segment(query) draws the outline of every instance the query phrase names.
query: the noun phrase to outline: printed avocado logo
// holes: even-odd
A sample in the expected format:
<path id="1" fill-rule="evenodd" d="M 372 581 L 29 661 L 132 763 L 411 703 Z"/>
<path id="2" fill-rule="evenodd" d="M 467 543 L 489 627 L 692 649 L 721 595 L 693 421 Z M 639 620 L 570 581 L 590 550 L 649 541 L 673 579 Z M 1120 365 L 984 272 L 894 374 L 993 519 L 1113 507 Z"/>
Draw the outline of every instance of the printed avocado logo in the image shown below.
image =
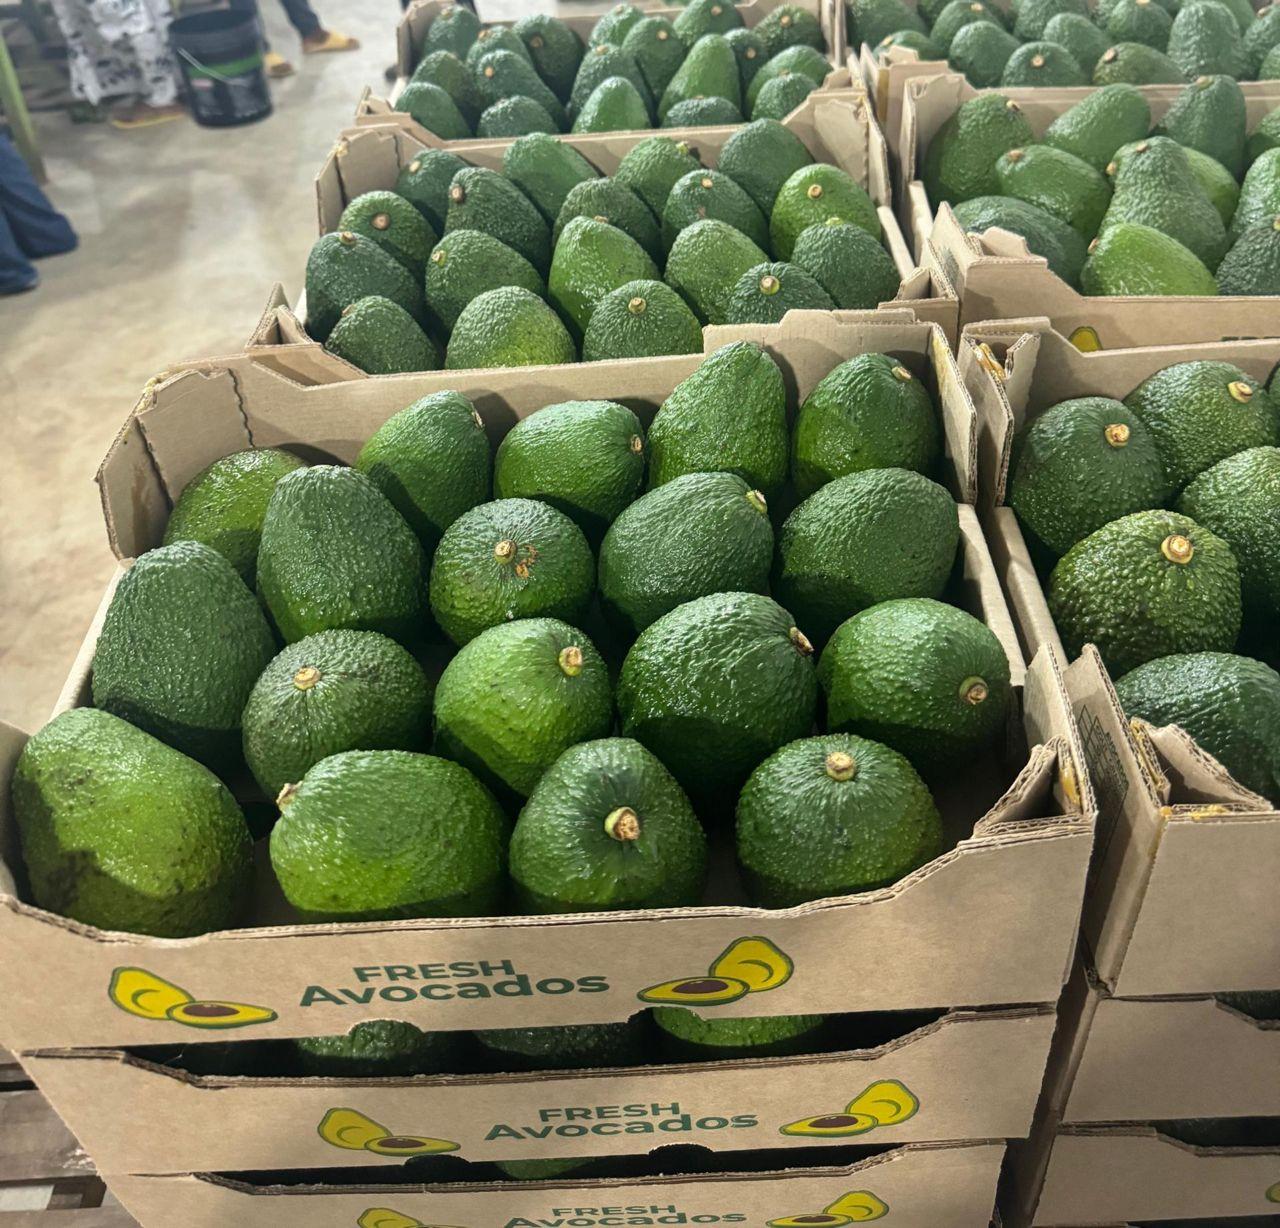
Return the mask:
<path id="1" fill-rule="evenodd" d="M 708 974 L 668 981 L 643 989 L 637 996 L 643 1002 L 671 1005 L 715 1006 L 735 1001 L 748 994 L 772 990 L 789 980 L 795 968 L 791 959 L 767 938 L 755 936 L 737 939 L 711 963 Z"/>
<path id="2" fill-rule="evenodd" d="M 904 1084 L 896 1080 L 882 1080 L 872 1084 L 851 1101 L 841 1112 L 804 1118 L 780 1127 L 782 1135 L 821 1138 L 845 1138 L 866 1133 L 876 1128 L 897 1125 L 914 1116 L 920 1107 L 918 1099 Z"/>
<path id="3" fill-rule="evenodd" d="M 264 1007 L 216 1000 L 199 1000 L 183 989 L 145 970 L 134 967 L 118 967 L 113 972 L 108 992 L 113 1003 L 125 1012 L 143 1019 L 162 1021 L 166 1020 L 192 1027 L 207 1029 L 223 1029 L 243 1027 L 270 1022 L 278 1018 L 275 1011 Z"/>
<path id="4" fill-rule="evenodd" d="M 1268 1201 L 1274 1203 L 1280 1203 L 1280 1182 L 1278 1182 L 1267 1189 L 1265 1196 Z"/>
<path id="5" fill-rule="evenodd" d="M 319 1136 L 330 1145 L 347 1150 L 368 1151 L 377 1155 L 395 1158 L 444 1153 L 459 1150 L 459 1144 L 453 1141 L 424 1136 L 398 1135 L 357 1111 L 349 1108 L 332 1108 L 326 1112 L 318 1127 Z"/>
<path id="6" fill-rule="evenodd" d="M 1087 353 L 1100 352 L 1103 348 L 1099 336 L 1094 328 L 1086 325 L 1078 327 L 1070 334 L 1069 340 L 1080 352 Z"/>
<path id="7" fill-rule="evenodd" d="M 357 1228 L 448 1228 L 443 1225 L 431 1225 L 388 1208 L 369 1208 L 357 1219 Z"/>
<path id="8" fill-rule="evenodd" d="M 870 1222 L 884 1218 L 889 1212 L 889 1206 L 868 1190 L 849 1192 L 831 1204 L 821 1213 L 799 1214 L 768 1220 L 768 1228 L 838 1228 L 845 1225 Z"/>

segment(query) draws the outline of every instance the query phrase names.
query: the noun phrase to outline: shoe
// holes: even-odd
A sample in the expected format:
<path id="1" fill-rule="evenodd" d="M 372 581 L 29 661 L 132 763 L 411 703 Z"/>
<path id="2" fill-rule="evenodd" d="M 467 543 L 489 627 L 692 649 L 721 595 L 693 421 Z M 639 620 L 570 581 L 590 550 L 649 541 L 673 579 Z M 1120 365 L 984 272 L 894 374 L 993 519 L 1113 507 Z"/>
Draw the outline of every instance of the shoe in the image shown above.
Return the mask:
<path id="1" fill-rule="evenodd" d="M 282 79 L 293 75 L 297 72 L 295 66 L 276 51 L 267 51 L 264 56 L 264 69 L 268 77 L 272 79 Z"/>
<path id="2" fill-rule="evenodd" d="M 303 38 L 302 47 L 304 54 L 316 54 L 320 53 L 353 51 L 359 49 L 360 43 L 358 39 L 332 31 L 321 31 L 312 39 Z"/>
<path id="3" fill-rule="evenodd" d="M 21 282 L 10 285 L 0 284 L 0 296 L 11 296 L 31 291 L 39 285 L 39 274 L 33 270 L 29 278 Z"/>
<path id="4" fill-rule="evenodd" d="M 185 117 L 187 113 L 185 108 L 178 104 L 157 107 L 142 102 L 113 114 L 109 121 L 113 127 L 122 130 L 127 130 L 151 126 Z"/>

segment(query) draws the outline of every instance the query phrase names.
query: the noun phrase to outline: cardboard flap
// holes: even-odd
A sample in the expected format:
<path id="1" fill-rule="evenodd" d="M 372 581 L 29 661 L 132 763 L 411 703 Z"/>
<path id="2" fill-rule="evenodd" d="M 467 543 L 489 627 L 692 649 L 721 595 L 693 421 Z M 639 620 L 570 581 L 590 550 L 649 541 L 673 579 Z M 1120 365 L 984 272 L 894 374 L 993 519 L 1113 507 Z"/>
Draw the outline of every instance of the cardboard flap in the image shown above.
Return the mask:
<path id="1" fill-rule="evenodd" d="M 907 82 L 904 93 L 900 142 L 898 148 L 903 180 L 907 183 L 917 180 L 923 152 L 944 122 L 971 88 L 963 76 L 947 74 L 933 77 L 918 77 Z"/>
<path id="2" fill-rule="evenodd" d="M 1029 735 L 1047 744 L 1059 744 L 1058 776 L 1055 782 L 1056 795 L 1064 813 L 1093 812 L 1097 805 L 1088 771 L 1084 770 L 1084 758 L 1076 723 L 1072 717 L 1061 657 L 1052 645 L 1044 645 L 1035 655 L 1028 670 L 1029 680 L 1024 699 L 1024 718 Z"/>
<path id="3" fill-rule="evenodd" d="M 1218 760 L 1205 751 L 1182 729 L 1176 725 L 1156 727 L 1135 718 L 1134 724 L 1139 725 L 1162 762 L 1164 773 L 1172 785 L 1170 797 L 1173 804 L 1188 804 L 1202 812 L 1201 803 L 1222 803 L 1239 806 L 1250 812 L 1264 812 L 1273 809 L 1267 800 L 1236 782 Z"/>
<path id="4" fill-rule="evenodd" d="M 27 734 L 4 721 L 0 721 L 0 860 L 0 894 L 17 895 L 19 888 L 9 867 L 20 863 L 18 837 L 14 823 L 10 803 L 11 782 L 18 760 L 27 741 Z"/>
<path id="5" fill-rule="evenodd" d="M 1067 656 L 1048 608 L 1038 575 L 1028 552 L 1020 527 L 1012 510 L 1005 507 L 995 507 L 986 512 L 984 523 L 987 540 L 1017 623 L 1025 654 L 1032 657 L 1046 645 L 1052 648 L 1059 660 L 1066 660 Z"/>

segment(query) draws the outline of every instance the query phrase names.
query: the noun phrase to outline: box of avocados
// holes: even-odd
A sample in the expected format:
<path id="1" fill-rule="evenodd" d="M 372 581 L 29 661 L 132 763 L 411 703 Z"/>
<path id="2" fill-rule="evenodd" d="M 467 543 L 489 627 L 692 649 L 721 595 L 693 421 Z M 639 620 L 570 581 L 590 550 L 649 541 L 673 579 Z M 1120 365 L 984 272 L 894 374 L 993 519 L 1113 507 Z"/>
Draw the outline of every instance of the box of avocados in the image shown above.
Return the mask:
<path id="1" fill-rule="evenodd" d="M 1208 650 L 1179 634 L 1159 647 L 1148 598 L 1129 593 L 1118 600 L 1126 622 L 1115 639 L 1097 601 L 1070 599 L 1077 563 L 1051 572 L 1053 554 L 1068 548 L 1088 563 L 1099 539 L 1119 541 L 1114 524 L 1152 525 L 1163 567 L 1197 566 L 1232 553 L 1221 537 L 1196 522 L 1209 521 L 1238 543 L 1244 540 L 1230 522 L 1274 500 L 1275 483 L 1251 474 L 1225 499 L 1214 494 L 1241 467 L 1276 463 L 1265 382 L 1280 358 L 1280 341 L 1255 340 L 1082 353 L 1043 319 L 993 323 L 969 329 L 962 342 L 960 361 L 980 417 L 979 510 L 1027 652 L 1049 645 L 1077 651 L 1086 633 L 1102 650 L 1088 646 L 1067 671 L 1067 682 L 1103 818 L 1082 928 L 1099 976 L 1112 992 L 1127 997 L 1280 989 L 1280 903 L 1273 888 L 1280 847 L 1280 815 L 1274 808 L 1277 761 L 1275 672 L 1254 657 L 1258 607 L 1253 604 L 1235 655 L 1230 630 L 1241 625 L 1235 555 L 1217 585 L 1201 570 L 1194 592 L 1221 592 L 1224 623 L 1205 622 L 1219 655 L 1205 682 L 1150 662 Z M 1176 444 L 1183 429 L 1219 403 L 1226 411 L 1204 435 L 1211 453 L 1195 462 L 1208 470 L 1176 503 L 1197 517 L 1161 510 L 1129 513 L 1069 547 L 1076 530 L 1065 524 L 1056 549 L 1030 542 L 1009 502 L 1039 516 L 1018 491 L 1021 469 L 1009 465 L 1015 434 L 1063 403 L 1098 398 L 1077 411 L 1101 413 L 1108 449 L 1126 448 L 1120 463 L 1103 454 L 1084 464 L 1091 475 L 1109 463 L 1148 468 L 1157 494 L 1167 489 L 1169 457 L 1192 458 Z M 1239 686 L 1259 724 L 1256 738 L 1240 729 L 1244 749 L 1196 716 L 1205 687 L 1218 679 Z M 1094 516 L 1088 484 L 1076 495 L 1062 488 L 1054 502 Z M 1236 773 L 1237 780 L 1177 725 L 1189 721 Z M 1126 720 L 1117 690 L 1154 721 Z M 1121 564 L 1113 561 L 1088 585 L 1094 589 Z M 1055 624 L 1050 605 L 1073 621 L 1070 629 Z M 1167 501 L 1141 492 L 1138 507 Z M 1102 662 L 1110 654 L 1118 681 L 1114 684 Z M 1174 423 L 1173 434 L 1159 430 L 1162 420 Z M 1160 406 L 1182 406 L 1171 418 Z M 1194 537 L 1204 542 L 1197 564 Z"/>
<path id="2" fill-rule="evenodd" d="M 1251 170 L 1243 190 L 1208 159 L 1193 163 L 1163 135 L 1142 141 L 1149 120 L 1159 134 L 1176 104 L 1186 112 L 1181 95 L 1200 86 L 1145 86 L 1138 89 L 1147 106 L 1127 115 L 1110 115 L 1091 89 L 978 91 L 957 75 L 910 81 L 905 94 L 898 150 L 901 173 L 898 202 L 904 231 L 921 261 L 944 272 L 960 298 L 961 324 L 1045 314 L 1083 350 L 1280 335 L 1280 296 L 1246 293 L 1245 286 L 1258 283 L 1243 272 L 1241 244 L 1221 267 L 1233 266 L 1231 294 L 1223 293 L 1210 270 L 1238 238 L 1230 219 L 1246 213 L 1246 196 L 1251 226 L 1269 219 L 1274 206 L 1265 200 L 1268 168 L 1274 164 L 1269 128 L 1255 135 L 1239 166 L 1262 148 L 1258 174 Z M 1149 227 L 1108 228 L 1107 234 L 1124 236 L 1092 256 L 1086 251 L 1086 232 L 1096 230 L 1097 212 L 1073 228 L 1039 210 L 1022 220 L 1025 231 L 1037 226 L 1036 256 L 1022 236 L 1000 228 L 998 218 L 1013 216 L 989 194 L 956 207 L 930 200 L 927 188 L 929 147 L 958 108 L 983 97 L 1007 99 L 1021 114 L 1011 125 L 1038 142 L 1052 123 L 1084 101 L 1104 113 L 1097 120 L 1086 114 L 1083 138 L 1072 127 L 1056 139 L 1087 153 L 1104 130 L 1101 149 L 1111 148 L 1118 133 L 1132 138 L 1134 152 L 1169 160 L 1171 181 L 1187 175 L 1189 205 L 1160 201 L 1155 214 L 1139 201 L 1132 206 L 1139 216 L 1166 218 L 1160 225 L 1194 227 L 1209 267 Z M 1251 133 L 1280 107 L 1280 82 L 1243 83 L 1245 130 Z M 1103 155 L 1095 153 L 1092 171 L 1077 168 L 1102 195 L 1087 209 L 1107 208 L 1111 187 L 1096 181 Z M 1184 293 L 1143 294 L 1137 288 L 1154 284 L 1179 286 Z M 1135 195 L 1144 186 L 1136 168 L 1123 178 Z M 963 222 L 990 227 L 978 234 L 966 231 Z M 1269 240 L 1256 234 L 1247 246 L 1262 248 Z M 1224 130 L 1230 123 L 1210 116 Z M 1005 183 L 1015 173 L 1006 164 Z M 1023 183 L 1023 193 L 1039 190 Z M 1161 187 L 1162 198 L 1175 189 Z"/>
<path id="3" fill-rule="evenodd" d="M 644 162 L 645 133 L 582 134 L 562 139 L 574 162 L 564 168 L 548 168 L 544 153 L 529 146 L 522 156 L 509 139 L 453 146 L 442 169 L 438 140 L 420 129 L 387 123 L 344 131 L 315 180 L 320 235 L 362 226 L 360 205 L 348 207 L 367 193 L 393 191 L 415 202 L 431 226 L 425 305 L 430 329 L 440 341 L 452 335 L 464 297 L 451 287 L 477 276 L 483 290 L 494 284 L 492 269 L 469 274 L 471 256 L 451 236 L 434 246 L 434 233 L 459 228 L 443 196 L 461 163 L 504 174 L 533 199 L 540 211 L 528 221 L 555 239 L 550 271 L 529 265 L 520 286 L 548 297 L 570 323 L 578 354 L 618 353 L 618 346 L 598 330 L 574 323 L 574 308 L 561 287 L 570 283 L 573 268 L 564 244 L 584 244 L 586 237 L 565 236 L 560 220 L 577 213 L 613 218 L 644 250 L 616 239 L 629 253 L 628 278 L 665 279 L 687 299 L 699 321 L 723 322 L 729 315 L 728 289 L 753 262 L 765 262 L 774 243 L 766 218 L 780 213 L 774 202 L 783 180 L 799 174 L 808 159 L 846 173 L 867 196 L 844 183 L 846 195 L 858 196 L 829 210 L 878 232 L 880 251 L 860 234 L 846 272 L 822 275 L 832 292 L 813 298 L 784 287 L 791 303 L 865 309 L 878 305 L 910 306 L 919 319 L 939 323 L 954 341 L 958 305 L 945 281 L 920 271 L 894 217 L 886 143 L 859 90 L 811 96 L 784 121 L 790 147 L 774 147 L 781 134 L 721 126 L 665 132 L 685 147 L 671 154 L 679 164 L 651 188 Z M 707 217 L 718 223 L 732 220 L 748 241 L 728 232 L 715 236 L 709 255 L 728 270 L 725 289 L 713 295 L 701 292 L 684 270 L 695 260 L 692 236 L 682 246 L 676 237 L 696 216 Z M 709 190 L 724 198 L 714 205 L 692 197 L 687 204 L 698 213 L 672 212 L 669 203 L 693 170 L 703 166 L 728 173 L 724 180 L 712 175 L 695 191 Z M 744 306 L 739 318 L 776 318 L 781 300 L 771 299 L 763 316 L 755 303 Z M 829 258 L 796 251 L 814 268 L 829 268 Z M 592 303 L 619 282 L 612 269 Z M 761 163 L 782 169 L 756 184 Z M 812 182 L 807 189 L 820 200 L 824 185 Z M 547 254 L 525 250 L 530 260 L 545 259 Z M 636 322 L 633 347 L 644 340 Z M 634 185 L 642 200 L 635 200 L 625 185 Z M 834 194 L 843 176 L 824 188 Z"/>
<path id="4" fill-rule="evenodd" d="M 145 1228 L 163 1228 L 176 1222 L 193 1228 L 393 1228 L 615 1228 L 619 1225 L 743 1225 L 747 1228 L 832 1228 L 881 1220 L 909 1228 L 989 1228 L 1004 1145 L 983 1141 L 949 1145 L 908 1144 L 841 1165 L 696 1169 L 692 1163 L 673 1161 L 636 1166 L 639 1174 L 557 1179 L 499 1184 L 492 1178 L 438 1181 L 403 1170 L 375 1183 L 366 1173 L 211 1174 L 112 1176 L 108 1186 Z"/>

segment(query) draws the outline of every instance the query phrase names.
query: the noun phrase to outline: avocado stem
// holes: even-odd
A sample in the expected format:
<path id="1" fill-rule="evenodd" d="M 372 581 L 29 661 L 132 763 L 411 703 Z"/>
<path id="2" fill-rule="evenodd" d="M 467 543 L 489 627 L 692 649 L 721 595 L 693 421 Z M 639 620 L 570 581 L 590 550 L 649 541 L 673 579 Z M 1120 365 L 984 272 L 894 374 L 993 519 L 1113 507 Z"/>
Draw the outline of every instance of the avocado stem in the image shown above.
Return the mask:
<path id="1" fill-rule="evenodd" d="M 558 664 L 563 673 L 569 677 L 574 677 L 581 673 L 584 661 L 582 650 L 577 645 L 570 645 L 561 650 L 558 657 Z"/>
<path id="2" fill-rule="evenodd" d="M 960 696 L 962 701 L 971 706 L 976 706 L 986 701 L 989 695 L 989 687 L 985 680 L 977 676 L 972 676 L 965 679 L 960 685 Z"/>
<path id="3" fill-rule="evenodd" d="M 901 365 L 896 365 L 892 370 L 892 375 L 901 382 L 907 382 L 911 381 L 913 377 L 910 371 Z"/>
<path id="4" fill-rule="evenodd" d="M 1131 434 L 1129 426 L 1124 423 L 1111 423 L 1104 428 L 1104 436 L 1109 445 L 1113 447 L 1123 447 L 1127 445 Z"/>
<path id="5" fill-rule="evenodd" d="M 765 495 L 760 490 L 750 490 L 746 496 L 748 502 L 759 512 L 763 514 L 767 514 L 768 507 Z"/>
<path id="6" fill-rule="evenodd" d="M 636 840 L 642 831 L 638 814 L 631 807 L 620 807 L 615 809 L 606 817 L 604 825 L 606 834 L 619 842 L 630 842 Z"/>
<path id="7" fill-rule="evenodd" d="M 276 804 L 279 809 L 283 811 L 294 799 L 299 787 L 297 783 L 288 783 L 282 787 L 276 799 Z"/>
<path id="8" fill-rule="evenodd" d="M 833 780 L 843 782 L 853 779 L 857 772 L 857 764 L 852 755 L 843 751 L 833 751 L 826 756 L 825 763 L 826 774 Z"/>
<path id="9" fill-rule="evenodd" d="M 315 686 L 321 679 L 322 675 L 319 669 L 313 666 L 305 666 L 298 669 L 293 676 L 292 680 L 295 687 L 303 692 Z"/>
<path id="10" fill-rule="evenodd" d="M 802 655 L 808 656 L 812 654 L 814 650 L 812 643 L 805 634 L 794 626 L 789 629 L 789 638 Z"/>
<path id="11" fill-rule="evenodd" d="M 762 293 L 767 296 L 771 296 L 777 293 L 780 288 L 780 283 L 779 279 L 771 274 L 767 274 L 760 279 L 759 286 Z"/>
<path id="12" fill-rule="evenodd" d="M 516 543 L 511 539 L 501 539 L 495 546 L 493 552 L 494 558 L 501 563 L 509 562 L 514 557 L 516 550 Z"/>
<path id="13" fill-rule="evenodd" d="M 1240 403 L 1245 404 L 1249 403 L 1253 396 L 1254 390 L 1252 386 L 1242 381 L 1231 381 L 1228 386 L 1228 390 L 1233 399 Z"/>
<path id="14" fill-rule="evenodd" d="M 811 199 L 819 199 L 823 194 L 823 189 L 820 184 L 814 183 L 809 186 L 807 190 L 807 196 Z"/>
<path id="15" fill-rule="evenodd" d="M 644 442 L 640 435 L 633 435 L 629 442 L 629 448 L 632 453 L 638 455 L 642 453 L 644 449 Z"/>
<path id="16" fill-rule="evenodd" d="M 641 296 L 635 296 L 628 301 L 628 312 L 633 315 L 640 315 L 644 313 L 647 307 L 647 301 Z"/>
<path id="17" fill-rule="evenodd" d="M 371 224 L 375 230 L 386 231 L 391 226 L 391 219 L 389 215 L 385 213 L 378 213 L 371 220 Z"/>
<path id="18" fill-rule="evenodd" d="M 1190 562 L 1194 554 L 1194 548 L 1192 542 L 1185 536 L 1178 534 L 1171 534 L 1165 538 L 1161 545 L 1161 551 L 1165 558 L 1176 564 L 1184 565 Z"/>

